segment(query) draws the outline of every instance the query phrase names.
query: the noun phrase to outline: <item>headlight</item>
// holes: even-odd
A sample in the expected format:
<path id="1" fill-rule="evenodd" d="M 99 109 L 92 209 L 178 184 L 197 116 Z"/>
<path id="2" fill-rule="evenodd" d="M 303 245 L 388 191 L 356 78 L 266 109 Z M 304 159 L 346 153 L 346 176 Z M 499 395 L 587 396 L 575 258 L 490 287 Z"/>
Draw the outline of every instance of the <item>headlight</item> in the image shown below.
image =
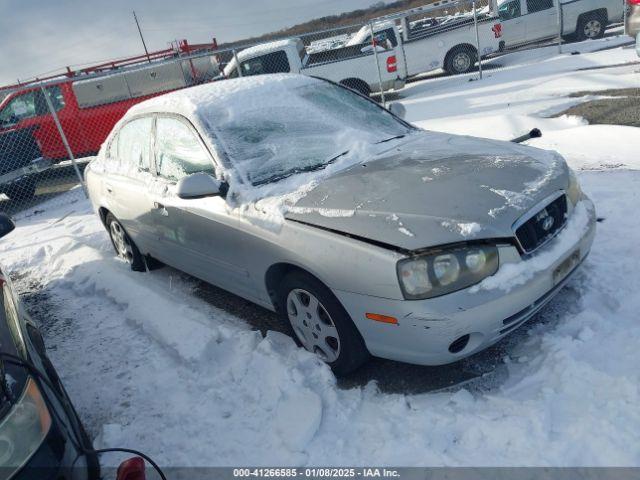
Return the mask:
<path id="1" fill-rule="evenodd" d="M 567 190 L 567 196 L 572 205 L 575 206 L 580 200 L 582 193 L 579 182 L 575 173 L 570 167 L 569 170 L 569 180 Z"/>
<path id="2" fill-rule="evenodd" d="M 3 468 L 1 478 L 8 478 L 25 464 L 40 446 L 49 431 L 51 424 L 51 418 L 41 394 L 33 379 L 29 377 L 24 391 L 19 399 L 12 407 L 4 419 L 0 420 L 0 464 Z"/>
<path id="3" fill-rule="evenodd" d="M 497 272 L 499 264 L 497 247 L 488 245 L 479 245 L 454 248 L 404 259 L 398 262 L 397 267 L 400 286 L 406 299 L 423 299 L 435 297 L 466 288 Z"/>

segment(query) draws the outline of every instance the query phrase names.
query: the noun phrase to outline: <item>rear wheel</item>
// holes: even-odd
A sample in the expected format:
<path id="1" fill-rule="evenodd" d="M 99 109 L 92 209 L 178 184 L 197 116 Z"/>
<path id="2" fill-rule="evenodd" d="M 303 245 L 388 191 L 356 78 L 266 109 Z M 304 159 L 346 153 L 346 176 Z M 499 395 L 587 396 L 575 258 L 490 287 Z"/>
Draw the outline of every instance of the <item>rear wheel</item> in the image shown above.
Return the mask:
<path id="1" fill-rule="evenodd" d="M 370 357 L 362 338 L 345 309 L 327 287 L 311 275 L 301 272 L 294 272 L 285 276 L 279 287 L 278 302 L 280 312 L 291 326 L 295 339 L 300 346 L 315 354 L 330 366 L 336 375 L 345 375 L 357 369 Z"/>
<path id="2" fill-rule="evenodd" d="M 579 19 L 576 32 L 576 37 L 578 41 L 581 41 L 589 39 L 598 39 L 604 37 L 605 27 L 605 22 L 602 15 L 593 13 L 591 14 L 584 15 Z"/>
<path id="3" fill-rule="evenodd" d="M 369 85 L 365 81 L 358 79 L 345 79 L 340 82 L 340 84 L 365 96 L 369 97 L 371 93 L 371 89 Z"/>
<path id="4" fill-rule="evenodd" d="M 110 213 L 108 213 L 105 220 L 112 244 L 118 256 L 127 262 L 133 271 L 145 271 L 145 262 L 139 250 L 124 229 L 118 220 Z"/>
<path id="5" fill-rule="evenodd" d="M 448 73 L 452 75 L 467 73 L 473 70 L 478 59 L 477 52 L 475 48 L 469 45 L 460 45 L 453 48 L 447 55 L 445 59 L 444 70 Z"/>

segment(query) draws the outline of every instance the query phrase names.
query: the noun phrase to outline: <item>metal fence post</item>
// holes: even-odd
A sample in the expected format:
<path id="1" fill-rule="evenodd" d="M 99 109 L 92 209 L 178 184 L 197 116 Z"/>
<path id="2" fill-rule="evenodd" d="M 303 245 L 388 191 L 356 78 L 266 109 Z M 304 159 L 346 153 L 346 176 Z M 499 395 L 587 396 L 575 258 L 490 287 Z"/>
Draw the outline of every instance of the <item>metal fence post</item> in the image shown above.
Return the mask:
<path id="1" fill-rule="evenodd" d="M 71 149 L 54 107 L 48 94 L 43 85 L 41 85 L 40 88 L 48 108 L 51 114 L 64 146 L 77 176 L 86 198 L 88 198 L 88 194 L 86 188 L 82 175 L 79 169 L 74 155 Z"/>
<path id="2" fill-rule="evenodd" d="M 473 13 L 473 17 L 475 29 L 475 34 L 477 53 L 479 76 L 480 81 L 483 77 L 482 67 L 481 60 L 481 48 L 479 38 L 479 32 L 477 14 L 476 8 L 476 4 L 475 0 L 472 3 Z"/>
<path id="3" fill-rule="evenodd" d="M 561 0 L 556 0 L 557 2 L 557 12 L 558 34 L 558 51 L 561 55 L 562 51 L 562 5 Z"/>
<path id="4" fill-rule="evenodd" d="M 240 64 L 235 49 L 232 50 L 234 61 L 235 59 L 236 64 L 236 68 L 238 72 L 238 76 L 241 77 L 243 76 L 242 73 L 240 66 Z"/>
<path id="5" fill-rule="evenodd" d="M 382 80 L 382 76 L 379 63 L 378 53 L 377 51 L 374 33 L 373 24 L 369 23 L 370 30 L 371 36 L 371 42 L 374 54 L 378 75 L 382 105 L 384 107 L 386 107 L 386 103 L 383 85 Z"/>

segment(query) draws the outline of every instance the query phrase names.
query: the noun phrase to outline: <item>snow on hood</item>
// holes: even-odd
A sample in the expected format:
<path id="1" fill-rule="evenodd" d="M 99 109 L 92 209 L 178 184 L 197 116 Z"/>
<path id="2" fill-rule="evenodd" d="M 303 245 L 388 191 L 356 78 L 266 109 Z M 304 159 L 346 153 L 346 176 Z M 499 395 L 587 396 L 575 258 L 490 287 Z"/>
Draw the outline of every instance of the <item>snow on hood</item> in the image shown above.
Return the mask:
<path id="1" fill-rule="evenodd" d="M 567 187 L 567 166 L 558 154 L 509 143 L 421 131 L 409 141 L 382 154 L 341 171 L 319 182 L 287 209 L 286 218 L 351 234 L 410 250 L 471 239 L 512 237 L 514 222 L 530 208 L 553 193 Z"/>

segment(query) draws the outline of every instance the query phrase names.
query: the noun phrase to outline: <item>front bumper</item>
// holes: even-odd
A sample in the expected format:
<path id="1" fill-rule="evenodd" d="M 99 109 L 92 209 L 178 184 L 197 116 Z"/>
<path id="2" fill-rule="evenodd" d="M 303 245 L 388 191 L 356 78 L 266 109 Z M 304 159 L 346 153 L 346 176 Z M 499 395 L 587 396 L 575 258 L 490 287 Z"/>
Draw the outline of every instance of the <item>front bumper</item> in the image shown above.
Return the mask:
<path id="1" fill-rule="evenodd" d="M 552 298 L 566 284 L 589 253 L 595 234 L 595 210 L 591 201 L 585 198 L 589 219 L 586 229 L 579 241 L 559 253 L 548 268 L 536 273 L 523 284 L 515 286 L 506 292 L 497 288 L 472 292 L 473 287 L 432 299 L 413 301 L 388 299 L 341 291 L 333 291 L 351 316 L 359 330 L 371 354 L 375 356 L 422 365 L 440 365 L 454 362 L 487 348 L 525 323 Z M 366 319 L 368 311 L 397 318 L 398 324 L 381 323 Z M 514 246 L 506 245 L 499 248 L 501 262 L 520 256 Z M 573 267 L 563 277 L 554 277 L 554 272 L 571 259 Z M 468 335 L 468 339 L 461 350 L 449 350 L 455 341 Z M 562 232 L 541 250 L 546 250 L 562 240 Z"/>

